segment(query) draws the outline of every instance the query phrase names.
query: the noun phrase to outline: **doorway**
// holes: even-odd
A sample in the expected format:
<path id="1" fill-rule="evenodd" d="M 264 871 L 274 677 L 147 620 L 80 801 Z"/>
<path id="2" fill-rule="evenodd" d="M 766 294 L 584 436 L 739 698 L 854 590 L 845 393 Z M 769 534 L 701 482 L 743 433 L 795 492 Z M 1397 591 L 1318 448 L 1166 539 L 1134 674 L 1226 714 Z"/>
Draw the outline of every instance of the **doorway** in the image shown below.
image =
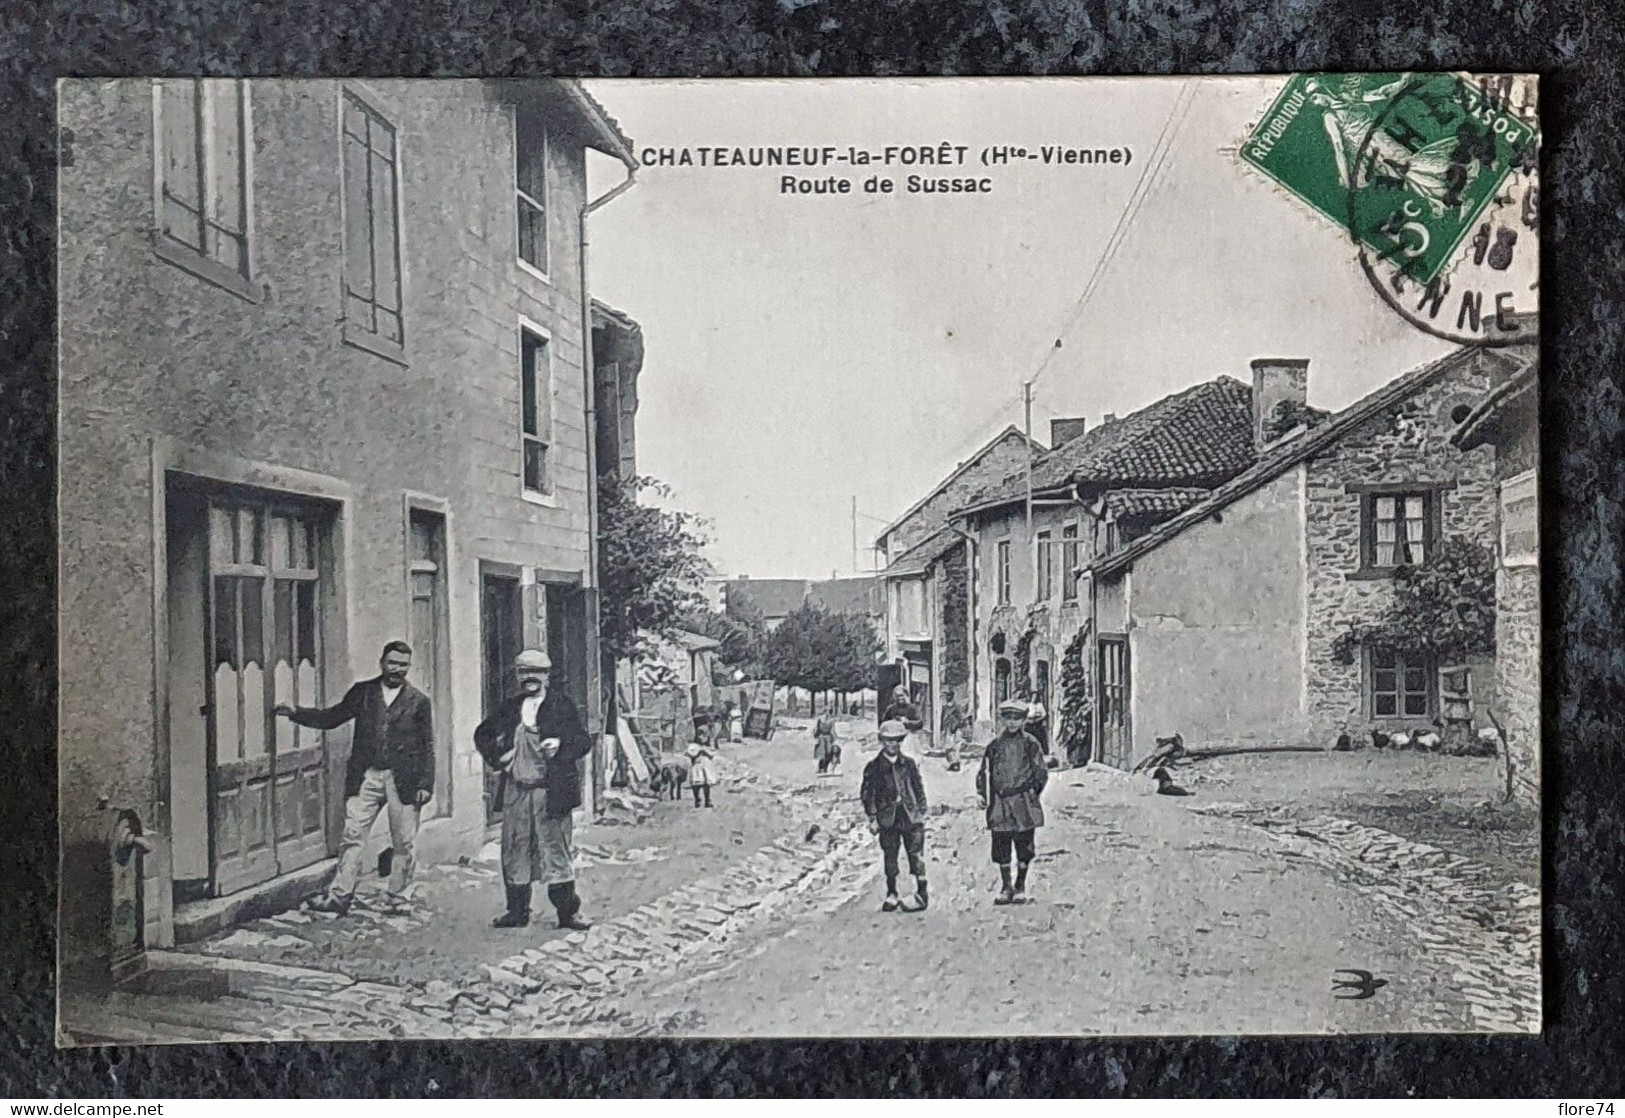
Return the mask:
<path id="1" fill-rule="evenodd" d="M 1099 641 L 1099 700 L 1097 704 L 1100 723 L 1101 761 L 1119 769 L 1127 769 L 1132 755 L 1130 664 L 1128 640 L 1126 636 L 1100 636 Z"/>
<path id="2" fill-rule="evenodd" d="M 327 858 L 334 844 L 328 748 L 324 734 L 273 716 L 276 705 L 323 706 L 324 650 L 322 614 L 330 587 L 327 541 L 330 512 L 279 494 L 233 487 L 208 487 L 173 478 L 166 487 L 167 598 L 169 635 L 168 720 L 176 889 L 181 899 L 226 895 Z"/>
<path id="3" fill-rule="evenodd" d="M 481 571 L 482 720 L 493 716 L 516 686 L 512 664 L 524 644 L 522 591 L 520 576 Z M 484 786 L 485 816 L 488 824 L 499 822 L 503 807 L 497 797 L 501 773 L 486 765 L 484 769 Z"/>
<path id="4" fill-rule="evenodd" d="M 408 527 L 409 629 L 408 640 L 412 647 L 417 686 L 431 699 L 437 750 L 433 799 L 435 817 L 452 815 L 453 808 L 453 734 L 450 716 L 449 623 L 446 596 L 445 515 L 415 506 L 409 510 Z"/>

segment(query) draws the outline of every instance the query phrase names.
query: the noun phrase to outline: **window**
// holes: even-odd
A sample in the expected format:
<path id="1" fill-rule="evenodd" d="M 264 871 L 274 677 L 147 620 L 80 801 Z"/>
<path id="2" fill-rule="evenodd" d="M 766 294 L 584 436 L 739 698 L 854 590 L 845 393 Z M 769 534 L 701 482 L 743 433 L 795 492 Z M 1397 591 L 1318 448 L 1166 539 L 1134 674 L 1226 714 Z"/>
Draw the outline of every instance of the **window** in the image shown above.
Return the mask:
<path id="1" fill-rule="evenodd" d="M 156 211 L 155 247 L 161 257 L 250 299 L 249 192 L 251 150 L 248 121 L 248 95 L 245 81 L 234 79 L 163 80 L 155 84 Z"/>
<path id="2" fill-rule="evenodd" d="M 1537 566 L 1539 545 L 1536 471 L 1532 469 L 1501 482 L 1500 490 L 1501 563 L 1507 567 Z"/>
<path id="3" fill-rule="evenodd" d="M 519 259 L 546 276 L 549 265 L 546 189 L 547 135 L 540 122 L 531 114 L 522 110 L 516 113 L 515 128 L 516 198 L 517 216 L 517 249 Z"/>
<path id="4" fill-rule="evenodd" d="M 529 330 L 521 330 L 521 411 L 522 483 L 525 492 L 548 496 L 552 491 L 548 454 L 552 439 L 552 377 L 549 347 L 547 339 Z"/>
<path id="5" fill-rule="evenodd" d="M 396 129 L 381 115 L 346 90 L 342 100 L 345 320 L 345 339 L 386 356 L 398 358 L 404 351 L 398 185 L 399 161 Z"/>
<path id="6" fill-rule="evenodd" d="M 1363 558 L 1367 568 L 1383 570 L 1423 563 L 1431 552 L 1435 537 L 1436 494 L 1432 491 L 1374 492 L 1363 496 Z"/>
<path id="7" fill-rule="evenodd" d="M 1001 605 L 1009 604 L 1011 595 L 1010 574 L 1010 540 L 1001 540 L 997 542 L 996 557 L 997 603 Z"/>
<path id="8" fill-rule="evenodd" d="M 1053 593 L 1053 572 L 1052 533 L 1046 530 L 1037 533 L 1036 539 L 1037 559 L 1037 601 L 1046 603 Z"/>
<path id="9" fill-rule="evenodd" d="M 1434 666 L 1425 655 L 1373 648 L 1369 654 L 1368 686 L 1371 717 L 1379 718 L 1430 719 L 1434 713 Z"/>
<path id="10" fill-rule="evenodd" d="M 1012 668 L 1010 660 L 1000 657 L 995 664 L 995 703 L 1003 703 L 1011 697 Z"/>
<path id="11" fill-rule="evenodd" d="M 1078 595 L 1078 570 L 1080 559 L 1078 542 L 1079 528 L 1076 523 L 1065 525 L 1062 530 L 1062 592 L 1064 601 L 1074 601 Z"/>

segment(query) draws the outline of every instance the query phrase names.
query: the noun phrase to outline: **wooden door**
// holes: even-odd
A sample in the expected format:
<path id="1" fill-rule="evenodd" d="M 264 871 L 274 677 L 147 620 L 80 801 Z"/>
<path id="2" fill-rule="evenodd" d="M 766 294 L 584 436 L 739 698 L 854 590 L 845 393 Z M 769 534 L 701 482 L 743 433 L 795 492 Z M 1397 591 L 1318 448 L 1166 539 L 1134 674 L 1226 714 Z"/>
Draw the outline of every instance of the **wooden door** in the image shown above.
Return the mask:
<path id="1" fill-rule="evenodd" d="M 320 527 L 315 517 L 256 498 L 211 498 L 209 510 L 208 689 L 209 794 L 212 892 L 224 895 L 321 860 L 329 854 L 328 761 L 324 734 L 272 716 L 277 703 L 306 707 L 322 705 Z"/>
<path id="2" fill-rule="evenodd" d="M 521 590 L 519 578 L 483 573 L 481 587 L 482 682 L 483 688 L 482 720 L 494 714 L 515 687 L 513 662 L 523 646 L 523 623 Z M 493 823 L 501 819 L 501 804 L 496 795 L 501 773 L 487 766 L 485 770 L 484 789 L 487 823 Z"/>
<path id="3" fill-rule="evenodd" d="M 452 813 L 452 728 L 448 716 L 450 704 L 449 653 L 447 635 L 448 621 L 444 556 L 445 518 L 441 514 L 414 508 L 409 517 L 409 642 L 413 648 L 413 668 L 416 686 L 431 700 L 436 744 L 436 775 L 433 804 L 436 817 Z"/>
<path id="4" fill-rule="evenodd" d="M 1098 698 L 1097 707 L 1100 724 L 1100 758 L 1104 763 L 1120 769 L 1128 768 L 1132 752 L 1131 704 L 1129 647 L 1126 636 L 1101 636 L 1099 640 Z"/>

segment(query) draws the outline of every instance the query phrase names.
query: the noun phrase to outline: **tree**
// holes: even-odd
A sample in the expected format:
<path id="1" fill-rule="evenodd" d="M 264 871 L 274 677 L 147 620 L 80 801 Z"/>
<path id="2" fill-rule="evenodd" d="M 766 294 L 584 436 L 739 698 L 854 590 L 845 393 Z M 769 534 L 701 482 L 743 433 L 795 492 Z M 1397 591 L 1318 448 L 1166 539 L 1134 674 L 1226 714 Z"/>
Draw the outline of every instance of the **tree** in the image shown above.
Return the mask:
<path id="1" fill-rule="evenodd" d="M 1394 575 L 1394 597 L 1388 609 L 1376 622 L 1352 628 L 1339 635 L 1333 650 L 1338 661 L 1353 664 L 1356 647 L 1363 646 L 1430 653 L 1440 663 L 1459 662 L 1469 657 L 1493 654 L 1495 645 L 1495 558 L 1491 549 L 1471 539 L 1453 537 L 1445 538 L 1424 563 L 1400 568 Z"/>
<path id="2" fill-rule="evenodd" d="M 661 509 L 639 501 L 644 492 L 665 496 L 670 490 L 654 478 L 641 476 L 622 481 L 600 474 L 599 524 L 600 606 L 600 644 L 607 659 L 635 658 L 642 651 L 640 634 L 646 631 L 667 634 L 677 628 L 682 618 L 704 607 L 698 590 L 711 569 L 701 553 L 706 541 L 700 520 L 687 512 Z"/>
<path id="3" fill-rule="evenodd" d="M 834 613 L 808 603 L 789 614 L 767 639 L 764 657 L 766 670 L 777 682 L 811 691 L 859 691 L 872 684 L 879 641 L 867 617 L 862 615 Z"/>
<path id="4" fill-rule="evenodd" d="M 681 620 L 682 628 L 718 641 L 720 645 L 717 655 L 718 664 L 743 670 L 757 664 L 760 660 L 762 639 L 765 634 L 762 629 L 752 629 L 745 621 L 714 610 L 702 608 L 685 614 Z"/>

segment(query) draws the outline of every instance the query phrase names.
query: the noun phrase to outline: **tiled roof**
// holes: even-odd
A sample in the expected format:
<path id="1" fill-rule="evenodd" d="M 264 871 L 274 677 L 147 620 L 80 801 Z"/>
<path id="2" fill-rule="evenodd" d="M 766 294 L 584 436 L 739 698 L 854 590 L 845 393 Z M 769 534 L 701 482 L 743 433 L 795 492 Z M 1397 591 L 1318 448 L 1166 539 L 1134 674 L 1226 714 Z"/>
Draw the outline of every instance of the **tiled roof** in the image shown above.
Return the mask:
<path id="1" fill-rule="evenodd" d="M 803 605 L 807 596 L 809 585 L 806 580 L 749 578 L 728 580 L 725 585 L 725 598 L 730 602 L 743 598 L 749 599 L 769 618 L 786 616 Z"/>
<path id="2" fill-rule="evenodd" d="M 933 562 L 960 544 L 960 536 L 948 528 L 942 528 L 929 535 L 904 552 L 883 571 L 885 579 L 923 575 Z"/>
<path id="3" fill-rule="evenodd" d="M 1076 484 L 1116 488 L 1211 487 L 1250 467 L 1256 460 L 1251 388 L 1234 378 L 1222 376 L 1164 398 L 1122 418 L 1103 425 L 1047 453 L 1034 464 L 1032 482 L 1035 493 Z M 968 503 L 968 507 L 987 507 L 1022 499 L 1026 486 L 1021 472 L 1011 474 Z"/>
<path id="4" fill-rule="evenodd" d="M 807 596 L 809 602 L 833 613 L 878 614 L 884 612 L 884 593 L 881 581 L 875 575 L 813 582 Z"/>
<path id="5" fill-rule="evenodd" d="M 1526 360 L 1508 378 L 1489 390 L 1461 423 L 1452 437 L 1452 443 L 1462 450 L 1470 450 L 1498 439 L 1503 419 L 1512 408 L 1524 406 L 1526 399 L 1532 409 L 1538 381 L 1536 355 L 1531 347 Z"/>
<path id="6" fill-rule="evenodd" d="M 1172 487 L 1165 489 L 1117 489 L 1107 492 L 1103 498 L 1104 510 L 1109 517 L 1119 520 L 1157 518 L 1175 515 L 1207 497 L 1211 491 L 1205 488 L 1189 487 Z"/>
<path id="7" fill-rule="evenodd" d="M 608 153 L 631 165 L 635 162 L 633 143 L 622 130 L 619 124 L 597 99 L 592 96 L 577 79 L 558 79 L 571 96 L 575 98 L 583 113 L 597 129 Z"/>
<path id="8" fill-rule="evenodd" d="M 1463 347 L 1442 358 L 1406 372 L 1320 424 L 1300 429 L 1266 450 L 1263 460 L 1221 485 L 1205 498 L 1118 551 L 1098 559 L 1088 567 L 1097 577 L 1113 573 L 1132 564 L 1134 560 L 1280 476 L 1284 472 L 1326 448 L 1371 417 L 1406 400 L 1446 374 L 1475 359 L 1503 362 L 1514 360 L 1481 347 Z"/>

